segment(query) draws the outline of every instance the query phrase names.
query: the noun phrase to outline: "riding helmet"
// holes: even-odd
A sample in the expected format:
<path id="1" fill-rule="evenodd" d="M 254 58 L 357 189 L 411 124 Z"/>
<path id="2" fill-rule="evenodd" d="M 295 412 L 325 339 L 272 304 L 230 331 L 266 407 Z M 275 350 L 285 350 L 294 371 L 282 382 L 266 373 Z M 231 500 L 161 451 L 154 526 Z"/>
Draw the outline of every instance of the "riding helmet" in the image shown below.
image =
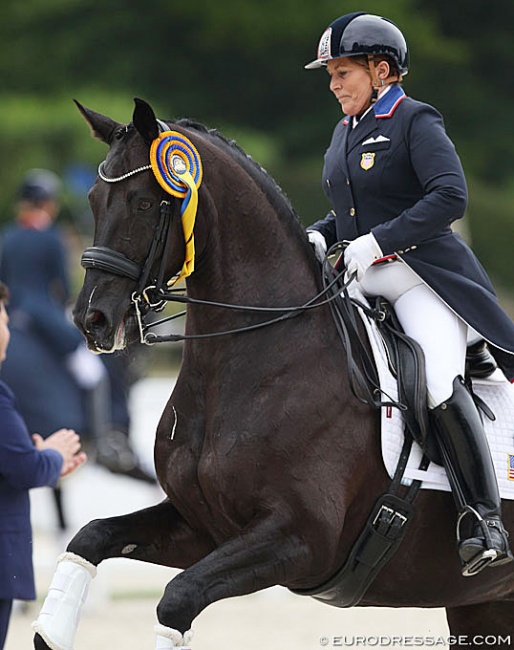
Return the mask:
<path id="1" fill-rule="evenodd" d="M 18 191 L 18 199 L 36 203 L 51 200 L 56 200 L 60 194 L 61 184 L 59 177 L 54 172 L 44 169 L 31 169 L 24 176 Z"/>
<path id="2" fill-rule="evenodd" d="M 335 58 L 362 55 L 389 55 L 395 62 L 401 75 L 407 74 L 409 65 L 409 54 L 406 41 L 401 31 L 393 22 L 385 18 L 363 12 L 354 12 L 340 17 L 331 23 L 321 36 L 318 47 L 317 58 L 304 67 L 308 69 L 318 68 L 325 65 L 327 61 Z"/>

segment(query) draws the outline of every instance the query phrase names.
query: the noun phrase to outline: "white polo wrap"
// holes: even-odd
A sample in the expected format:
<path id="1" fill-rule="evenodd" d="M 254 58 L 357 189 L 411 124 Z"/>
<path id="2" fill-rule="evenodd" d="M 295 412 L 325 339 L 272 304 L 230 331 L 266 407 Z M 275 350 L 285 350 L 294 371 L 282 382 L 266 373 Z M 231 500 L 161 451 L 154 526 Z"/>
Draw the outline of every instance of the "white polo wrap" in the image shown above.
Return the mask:
<path id="1" fill-rule="evenodd" d="M 86 599 L 91 580 L 96 574 L 96 567 L 85 559 L 75 554 L 66 552 L 59 557 L 55 573 L 46 598 L 38 618 L 32 625 L 33 630 L 38 633 L 52 650 L 73 650 L 75 636 L 80 616 L 82 606 Z"/>
<path id="2" fill-rule="evenodd" d="M 154 630 L 156 634 L 156 641 L 155 650 L 191 650 L 190 645 L 193 635 L 193 631 L 189 630 L 182 635 L 179 631 L 159 624 L 154 626 Z"/>

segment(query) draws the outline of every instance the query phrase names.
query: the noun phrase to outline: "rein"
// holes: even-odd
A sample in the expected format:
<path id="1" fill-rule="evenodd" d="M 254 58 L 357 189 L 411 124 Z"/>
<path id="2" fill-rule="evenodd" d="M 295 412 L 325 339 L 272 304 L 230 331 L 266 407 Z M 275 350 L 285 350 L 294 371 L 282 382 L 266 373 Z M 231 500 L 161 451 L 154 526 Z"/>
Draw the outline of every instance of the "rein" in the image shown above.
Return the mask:
<path id="1" fill-rule="evenodd" d="M 331 303 L 338 299 L 338 293 L 332 293 L 336 285 L 346 288 L 353 280 L 353 276 L 347 281 L 343 283 L 341 281 L 345 273 L 344 269 L 335 275 L 328 285 L 315 296 L 302 305 L 287 307 L 264 307 L 232 304 L 191 298 L 185 295 L 178 295 L 174 293 L 156 289 L 156 287 L 148 288 L 156 291 L 157 303 L 149 303 L 161 306 L 162 302 L 173 302 L 198 305 L 235 310 L 248 313 L 281 313 L 277 317 L 254 324 L 237 328 L 202 334 L 185 334 L 157 335 L 147 330 L 161 325 L 184 315 L 184 312 L 147 324 L 143 323 L 138 302 L 135 303 L 137 317 L 140 330 L 141 342 L 150 345 L 161 342 L 176 342 L 188 340 L 211 338 L 253 331 L 275 324 L 300 315 L 305 312 Z"/>
<path id="2" fill-rule="evenodd" d="M 167 281 L 165 277 L 166 263 L 171 245 L 172 205 L 169 199 L 161 200 L 158 224 L 145 262 L 140 265 L 119 252 L 104 246 L 91 246 L 84 251 L 81 262 L 83 267 L 97 269 L 136 281 L 138 286 L 131 296 L 142 344 L 151 345 L 157 343 L 204 339 L 250 332 L 282 322 L 324 305 L 330 305 L 337 329 L 347 353 L 348 369 L 352 391 L 360 400 L 376 407 L 383 404 L 377 395 L 381 394 L 366 347 L 361 338 L 347 289 L 354 277 L 344 280 L 346 270 L 331 266 L 328 257 L 338 253 L 341 260 L 343 243 L 336 244 L 328 253 L 323 268 L 323 289 L 304 304 L 287 307 L 264 307 L 232 304 L 191 298 L 185 295 L 178 295 L 173 285 L 193 272 L 195 259 L 194 240 L 194 227 L 198 203 L 198 189 L 201 183 L 203 171 L 199 154 L 192 142 L 180 133 L 169 130 L 164 122 L 159 121 L 160 134 L 150 146 L 150 164 L 141 166 L 117 177 L 108 177 L 104 170 L 105 161 L 99 165 L 98 174 L 101 180 L 108 183 L 122 182 L 137 174 L 151 170 L 159 184 L 167 194 L 182 199 L 181 214 L 185 245 L 185 259 L 180 273 Z M 146 324 L 143 317 L 149 312 L 160 312 L 168 302 L 205 306 L 240 311 L 246 313 L 265 313 L 278 315 L 251 325 L 202 334 L 183 334 L 158 335 L 148 330 L 184 315 L 185 312 Z M 384 317 L 380 310 L 365 309 L 373 317 L 381 321 Z M 151 278 L 152 269 L 160 254 L 160 262 L 157 278 Z M 365 361 L 362 370 L 355 359 Z M 353 353 L 353 348 L 358 348 L 358 354 Z"/>

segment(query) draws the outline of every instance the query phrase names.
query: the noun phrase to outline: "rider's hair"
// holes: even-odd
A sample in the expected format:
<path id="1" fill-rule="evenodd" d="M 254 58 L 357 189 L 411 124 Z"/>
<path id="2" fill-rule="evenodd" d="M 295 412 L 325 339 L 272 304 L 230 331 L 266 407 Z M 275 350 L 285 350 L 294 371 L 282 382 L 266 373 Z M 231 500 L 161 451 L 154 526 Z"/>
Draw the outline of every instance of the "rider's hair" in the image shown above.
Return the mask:
<path id="1" fill-rule="evenodd" d="M 380 54 L 373 56 L 373 60 L 375 64 L 385 60 L 389 65 L 390 69 L 390 75 L 400 76 L 397 64 L 392 57 L 385 54 Z M 357 55 L 352 57 L 351 57 L 354 62 L 359 65 L 369 70 L 369 63 L 367 55 Z"/>

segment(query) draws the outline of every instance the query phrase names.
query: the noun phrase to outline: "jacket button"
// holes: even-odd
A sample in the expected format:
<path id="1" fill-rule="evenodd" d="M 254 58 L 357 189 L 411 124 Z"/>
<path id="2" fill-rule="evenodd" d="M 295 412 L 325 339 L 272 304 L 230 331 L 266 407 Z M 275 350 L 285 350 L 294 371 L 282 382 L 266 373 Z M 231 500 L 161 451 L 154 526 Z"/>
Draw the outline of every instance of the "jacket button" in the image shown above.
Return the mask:
<path id="1" fill-rule="evenodd" d="M 356 212 L 354 208 L 352 207 L 349 212 L 350 216 L 355 216 Z"/>
<path id="2" fill-rule="evenodd" d="M 349 178 L 346 178 L 346 184 L 349 185 L 350 185 L 350 181 Z"/>

